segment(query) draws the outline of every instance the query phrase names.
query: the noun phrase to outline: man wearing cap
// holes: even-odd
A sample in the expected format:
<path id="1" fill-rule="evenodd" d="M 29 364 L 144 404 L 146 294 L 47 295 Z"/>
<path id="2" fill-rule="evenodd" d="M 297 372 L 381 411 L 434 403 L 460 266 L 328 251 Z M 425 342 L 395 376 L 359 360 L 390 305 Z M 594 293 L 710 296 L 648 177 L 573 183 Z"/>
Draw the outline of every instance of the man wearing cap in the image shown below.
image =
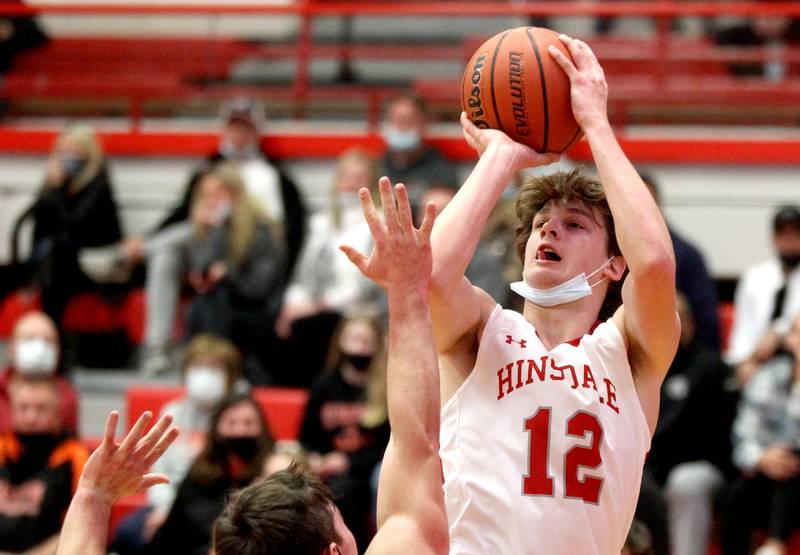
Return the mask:
<path id="1" fill-rule="evenodd" d="M 296 184 L 268 158 L 261 145 L 260 132 L 264 117 L 261 105 L 249 99 L 237 98 L 224 105 L 221 113 L 225 122 L 220 139 L 218 150 L 207 159 L 207 165 L 225 161 L 235 162 L 249 195 L 260 205 L 271 221 L 277 224 L 284 242 L 282 250 L 287 253 L 283 274 L 288 281 L 303 243 L 306 223 L 306 211 Z M 146 374 L 155 374 L 171 368 L 168 350 L 180 288 L 180 251 L 187 243 L 192 232 L 188 219 L 191 202 L 201 174 L 198 170 L 190 180 L 179 203 L 158 227 L 158 232 L 146 242 L 135 239 L 126 240 L 122 246 L 126 259 L 135 260 L 147 257 L 148 267 L 146 289 L 148 311 L 145 332 L 145 351 L 141 370 Z"/>
<path id="2" fill-rule="evenodd" d="M 776 254 L 772 258 L 752 266 L 743 273 L 735 294 L 735 317 L 726 361 L 736 367 L 736 376 L 740 384 L 746 383 L 761 364 L 773 356 L 780 346 L 783 336 L 787 333 L 792 319 L 800 313 L 800 209 L 797 205 L 779 207 L 773 219 L 773 243 Z"/>
<path id="3" fill-rule="evenodd" d="M 60 417 L 64 429 L 72 433 L 76 432 L 78 405 L 77 394 L 72 384 L 64 377 L 58 373 L 60 362 L 60 346 L 57 329 L 51 318 L 42 312 L 34 311 L 26 314 L 19 319 L 14 327 L 8 350 L 9 365 L 0 373 L 0 433 L 4 433 L 11 428 L 11 409 L 8 390 L 12 380 L 53 380 L 57 389 L 60 408 Z"/>

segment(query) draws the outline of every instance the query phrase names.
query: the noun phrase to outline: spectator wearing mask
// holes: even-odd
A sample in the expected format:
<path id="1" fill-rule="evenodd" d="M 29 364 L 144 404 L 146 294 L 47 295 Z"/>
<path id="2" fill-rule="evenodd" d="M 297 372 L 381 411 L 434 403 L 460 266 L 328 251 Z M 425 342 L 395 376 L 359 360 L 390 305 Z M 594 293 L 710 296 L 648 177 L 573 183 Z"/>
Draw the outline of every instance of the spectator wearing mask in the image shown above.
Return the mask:
<path id="1" fill-rule="evenodd" d="M 385 375 L 386 358 L 382 331 L 376 320 L 368 317 L 358 316 L 343 320 L 333 337 L 327 370 L 312 383 L 299 439 L 308 452 L 311 469 L 325 480 L 333 492 L 345 522 L 352 531 L 361 550 L 369 543 L 372 527 L 371 520 L 372 495 L 370 481 L 374 468 L 382 459 L 389 437 L 388 422 L 386 418 Z"/>
<path id="2" fill-rule="evenodd" d="M 237 98 L 224 105 L 222 112 L 224 123 L 218 150 L 207 159 L 207 166 L 230 161 L 239 171 L 247 193 L 277 228 L 276 245 L 284 254 L 281 260 L 281 273 L 284 280 L 289 280 L 303 244 L 306 230 L 306 210 L 298 187 L 274 161 L 269 160 L 260 143 L 264 117 L 262 105 L 245 98 Z M 157 231 L 146 240 L 139 238 L 128 238 L 122 244 L 123 257 L 132 262 L 147 260 L 146 299 L 148 308 L 144 342 L 145 347 L 142 368 L 145 374 L 154 374 L 171 368 L 169 353 L 171 335 L 174 325 L 182 277 L 181 254 L 192 235 L 191 210 L 198 186 L 207 169 L 203 168 L 192 176 L 179 203 L 159 226 Z"/>
<path id="3" fill-rule="evenodd" d="M 60 530 L 62 518 L 69 504 L 88 454 L 82 444 L 65 431 L 61 420 L 57 384 L 52 379 L 26 379 L 16 376 L 9 385 L 9 395 L 11 402 L 13 429 L 0 436 L 0 551 L 20 552 L 39 547 L 45 551 L 54 552 L 53 538 Z"/>
<path id="4" fill-rule="evenodd" d="M 437 149 L 425 142 L 429 116 L 427 105 L 421 98 L 409 91 L 399 95 L 389 101 L 386 107 L 382 127 L 382 134 L 386 144 L 386 151 L 382 158 L 381 174 L 389 177 L 392 182 L 406 184 L 413 207 L 418 207 L 425 192 L 435 186 L 457 189 L 460 183 L 454 167 Z"/>
<path id="5" fill-rule="evenodd" d="M 187 316 L 187 332 L 189 337 L 202 333 L 210 333 L 231 340 L 248 355 L 254 353 L 260 338 L 272 331 L 285 283 L 282 267 L 283 255 L 276 242 L 268 218 L 248 194 L 236 167 L 227 162 L 218 164 L 201 177 L 191 211 L 192 234 L 186 252 L 189 283 L 196 295 L 189 305 Z M 247 368 L 251 382 L 264 381 L 255 368 Z"/>
<path id="6" fill-rule="evenodd" d="M 30 216 L 34 222 L 32 250 L 28 266 L 41 290 L 43 308 L 59 327 L 66 303 L 74 294 L 96 288 L 96 284 L 80 269 L 77 256 L 81 249 L 111 245 L 119 241 L 121 237 L 117 208 L 100 144 L 91 128 L 79 125 L 66 129 L 56 140 L 48 162 L 45 183 L 32 207 L 22 216 L 21 221 Z"/>
<path id="7" fill-rule="evenodd" d="M 362 252 L 369 252 L 371 245 L 370 233 L 362 212 L 358 192 L 362 188 L 371 189 L 377 198 L 377 170 L 375 161 L 364 150 L 352 149 L 341 155 L 337 161 L 334 184 L 327 209 L 314 214 L 310 220 L 308 238 L 290 284 L 284 297 L 282 309 L 276 325 L 277 335 L 287 341 L 288 353 L 285 359 L 291 361 L 292 375 L 283 375 L 277 379 L 282 384 L 308 386 L 324 363 L 325 353 L 333 332 L 342 315 L 362 310 L 379 311 L 382 307 L 382 297 L 372 282 L 364 277 L 339 249 L 342 244 L 353 245 Z"/>
<path id="8" fill-rule="evenodd" d="M 677 298 L 678 313 L 681 321 L 681 337 L 677 353 L 662 386 L 659 418 L 645 468 L 663 488 L 668 508 L 669 532 L 673 555 L 702 555 L 707 553 L 712 530 L 714 501 L 732 470 L 730 463 L 731 454 L 730 431 L 736 407 L 736 396 L 730 384 L 732 371 L 721 359 L 719 352 L 709 348 L 698 340 L 696 324 L 686 297 L 680 293 Z"/>
<path id="9" fill-rule="evenodd" d="M 773 220 L 773 233 L 772 240 L 776 256 L 745 269 L 735 292 L 735 315 L 726 362 L 735 366 L 737 379 L 740 384 L 745 384 L 759 366 L 771 358 L 777 352 L 783 337 L 787 332 L 793 317 L 800 313 L 800 208 L 796 206 L 785 206 L 778 209 Z"/>
<path id="10" fill-rule="evenodd" d="M 15 378 L 37 380 L 52 379 L 57 386 L 60 412 L 60 421 L 67 432 L 73 433 L 77 431 L 78 398 L 74 387 L 60 372 L 60 346 L 58 332 L 52 319 L 42 312 L 34 311 L 23 315 L 15 325 L 8 350 L 9 364 L 0 374 L 0 433 L 4 433 L 12 428 L 11 409 L 8 390 L 11 382 Z"/>
<path id="11" fill-rule="evenodd" d="M 180 553 L 188 555 L 208 555 L 211 545 L 211 533 L 214 521 L 224 508 L 226 497 L 231 491 L 248 485 L 262 473 L 265 461 L 274 446 L 273 438 L 259 406 L 251 397 L 239 394 L 226 397 L 217 407 L 212 417 L 204 448 L 192 464 L 185 478 L 178 487 L 174 502 L 165 522 L 155 535 L 152 549 L 157 553 Z"/>
<path id="12" fill-rule="evenodd" d="M 723 555 L 747 554 L 750 544 L 750 532 L 757 527 L 768 529 L 768 541 L 756 553 L 760 555 L 786 555 L 786 541 L 800 526 L 800 318 L 795 317 L 783 345 L 786 353 L 774 357 L 759 367 L 744 389 L 733 429 L 734 450 L 732 460 L 743 474 L 732 487 L 725 513 L 723 535 Z"/>
<path id="13" fill-rule="evenodd" d="M 202 334 L 195 337 L 186 348 L 181 372 L 185 389 L 185 396 L 167 404 L 162 408 L 160 416 L 169 415 L 173 416 L 173 424 L 181 430 L 180 436 L 156 463 L 151 470 L 169 477 L 169 483 L 156 485 L 147 490 L 148 506 L 134 513 L 123 521 L 117 531 L 112 550 L 122 555 L 144 553 L 157 530 L 164 524 L 175 497 L 178 486 L 186 476 L 190 466 L 204 447 L 212 414 L 218 403 L 233 391 L 234 385 L 241 373 L 240 356 L 235 346 L 228 341 L 208 334 Z"/>

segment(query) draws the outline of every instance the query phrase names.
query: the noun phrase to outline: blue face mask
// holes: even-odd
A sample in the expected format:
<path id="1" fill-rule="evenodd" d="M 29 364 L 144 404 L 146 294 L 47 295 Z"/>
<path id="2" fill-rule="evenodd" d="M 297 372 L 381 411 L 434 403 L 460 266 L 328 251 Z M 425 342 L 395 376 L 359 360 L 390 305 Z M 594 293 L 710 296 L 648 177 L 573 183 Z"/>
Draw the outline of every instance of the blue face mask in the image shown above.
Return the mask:
<path id="1" fill-rule="evenodd" d="M 510 286 L 513 291 L 537 306 L 550 307 L 570 303 L 592 294 L 592 288 L 607 280 L 606 277 L 590 285 L 588 279 L 604 269 L 615 256 L 612 256 L 588 276 L 582 273 L 567 281 L 548 289 L 538 289 L 533 287 L 525 281 L 514 282 Z"/>
<path id="2" fill-rule="evenodd" d="M 81 173 L 86 166 L 87 162 L 86 158 L 79 158 L 68 156 L 66 156 L 61 158 L 61 166 L 65 176 L 70 179 L 74 178 Z"/>
<path id="3" fill-rule="evenodd" d="M 415 150 L 421 143 L 421 137 L 418 132 L 409 130 L 401 130 L 391 126 L 386 126 L 383 132 L 383 137 L 391 151 L 402 152 Z"/>

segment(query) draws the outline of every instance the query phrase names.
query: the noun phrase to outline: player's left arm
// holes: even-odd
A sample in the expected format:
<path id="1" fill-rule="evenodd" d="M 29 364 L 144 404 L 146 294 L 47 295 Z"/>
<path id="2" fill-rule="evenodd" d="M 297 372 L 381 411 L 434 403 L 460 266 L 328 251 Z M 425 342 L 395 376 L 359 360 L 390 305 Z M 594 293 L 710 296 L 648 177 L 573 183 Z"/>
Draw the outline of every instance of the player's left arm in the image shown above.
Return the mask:
<path id="1" fill-rule="evenodd" d="M 173 418 L 166 414 L 145 436 L 145 431 L 152 418 L 152 413 L 145 412 L 118 446 L 114 439 L 119 414 L 114 410 L 107 419 L 103 441 L 86 462 L 75 494 L 67 512 L 60 535 L 56 555 L 100 555 L 106 553 L 109 520 L 113 503 L 122 496 L 145 490 L 153 485 L 170 481 L 164 475 L 148 473 L 149 468 L 161 456 L 177 437 L 179 430 L 170 427 Z"/>
<path id="2" fill-rule="evenodd" d="M 675 259 L 671 240 L 664 220 L 654 200 L 618 142 L 607 117 L 607 85 L 603 71 L 594 54 L 585 43 L 562 35 L 561 39 L 569 49 L 575 64 L 557 50 L 550 52 L 570 78 L 573 112 L 587 139 L 614 219 L 618 243 L 630 273 L 623 287 L 623 305 L 614 318 L 626 338 L 630 360 L 638 387 L 645 383 L 658 388 L 675 354 L 681 327 L 676 312 L 675 281 Z"/>
<path id="3" fill-rule="evenodd" d="M 367 553 L 418 553 L 445 554 L 448 549 L 448 530 L 441 483 L 441 465 L 439 457 L 439 378 L 428 299 L 432 262 L 430 239 L 435 213 L 433 205 L 427 205 L 423 222 L 419 230 L 414 228 L 406 189 L 401 184 L 396 187 L 397 207 L 388 180 L 384 178 L 379 182 L 385 221 L 380 222 L 366 188 L 361 190 L 360 196 L 373 239 L 373 250 L 369 258 L 349 247 L 343 247 L 344 252 L 364 274 L 386 290 L 389 308 L 389 350 L 386 377 L 388 415 L 392 433 L 383 461 L 378 491 L 378 531 Z"/>

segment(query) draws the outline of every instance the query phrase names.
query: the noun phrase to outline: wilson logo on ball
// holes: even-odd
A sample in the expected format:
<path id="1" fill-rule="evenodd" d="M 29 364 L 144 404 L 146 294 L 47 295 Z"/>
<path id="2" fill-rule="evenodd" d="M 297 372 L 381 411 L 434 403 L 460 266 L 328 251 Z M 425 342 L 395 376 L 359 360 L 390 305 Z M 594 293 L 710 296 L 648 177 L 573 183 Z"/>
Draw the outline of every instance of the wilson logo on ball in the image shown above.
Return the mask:
<path id="1" fill-rule="evenodd" d="M 527 145 L 539 152 L 561 153 L 579 139 L 582 133 L 572 114 L 569 79 L 547 50 L 549 45 L 553 44 L 569 57 L 569 52 L 553 30 L 535 27 L 520 27 L 499 33 L 488 40 L 477 49 L 465 69 L 462 88 L 462 108 L 477 127 L 502 130 L 516 141 Z"/>

